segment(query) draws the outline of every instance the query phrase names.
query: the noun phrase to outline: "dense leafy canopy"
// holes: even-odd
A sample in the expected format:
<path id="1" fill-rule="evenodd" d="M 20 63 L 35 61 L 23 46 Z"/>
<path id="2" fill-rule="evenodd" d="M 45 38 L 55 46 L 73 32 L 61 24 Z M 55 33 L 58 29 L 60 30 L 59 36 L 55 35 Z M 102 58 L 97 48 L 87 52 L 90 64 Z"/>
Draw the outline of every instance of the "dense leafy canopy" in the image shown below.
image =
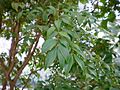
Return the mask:
<path id="1" fill-rule="evenodd" d="M 120 89 L 120 85 L 119 64 L 116 64 L 116 58 L 119 58 L 119 53 L 114 51 L 120 48 L 120 42 L 119 37 L 120 27 L 117 23 L 116 18 L 117 17 L 116 12 L 120 12 L 120 0 L 90 0 L 92 1 L 84 0 L 0 0 L 0 37 L 4 37 L 8 40 L 11 40 L 11 47 L 9 51 L 9 54 L 5 53 L 1 53 L 0 58 L 0 79 L 3 86 L 3 90 L 5 90 L 6 86 L 10 86 L 10 89 L 13 90 L 14 88 L 19 89 L 20 87 L 24 88 L 28 88 L 32 87 L 33 88 L 31 84 L 33 77 L 37 77 L 38 81 L 40 76 L 38 71 L 44 68 L 45 69 L 49 68 L 52 73 L 49 77 L 49 79 L 45 81 L 39 81 L 35 86 L 35 90 L 115 90 Z M 22 74 L 23 69 L 27 66 L 30 68 L 30 72 L 26 75 Z M 39 42 L 40 37 L 44 38 L 45 42 L 43 43 L 42 48 L 37 46 Z M 87 3 L 91 4 L 93 7 L 90 12 L 87 7 Z M 104 36 L 100 39 L 98 36 L 100 32 L 104 32 Z M 84 5 L 84 9 L 80 10 L 79 4 Z M 23 57 L 24 53 L 26 55 L 22 61 L 19 57 Z"/>

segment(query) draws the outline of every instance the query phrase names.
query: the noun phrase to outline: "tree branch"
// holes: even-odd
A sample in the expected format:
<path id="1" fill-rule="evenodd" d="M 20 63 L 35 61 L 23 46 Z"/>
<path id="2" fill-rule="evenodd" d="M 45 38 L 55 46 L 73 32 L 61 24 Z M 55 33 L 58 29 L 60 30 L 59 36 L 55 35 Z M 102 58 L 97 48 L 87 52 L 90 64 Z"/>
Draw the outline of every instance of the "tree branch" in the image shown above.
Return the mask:
<path id="1" fill-rule="evenodd" d="M 8 77 L 10 77 L 10 73 L 11 73 L 14 67 L 16 60 L 15 61 L 16 49 L 17 45 L 19 41 L 19 34 L 20 28 L 20 24 L 17 20 L 15 27 L 12 31 L 13 34 L 15 34 L 15 36 L 13 36 L 11 46 L 9 53 L 9 58 L 10 56 L 9 61 L 9 69 L 7 75 L 8 73 Z"/>
<path id="2" fill-rule="evenodd" d="M 7 80 L 5 79 L 2 84 L 2 90 L 6 90 L 7 82 Z"/>
<path id="3" fill-rule="evenodd" d="M 31 70 L 31 71 L 28 75 L 27 74 L 28 78 L 25 82 L 24 87 L 23 85 L 22 90 L 24 90 L 24 89 L 28 83 L 29 81 L 29 77 L 30 79 L 31 75 L 38 71 L 39 71 L 43 68 L 41 68 L 36 70 Z"/>
<path id="4" fill-rule="evenodd" d="M 40 37 L 42 35 L 40 33 L 36 33 L 36 36 L 35 43 L 31 44 L 31 46 L 27 55 L 27 57 L 25 57 L 25 59 L 21 67 L 18 71 L 13 81 L 15 84 L 16 82 L 23 70 L 26 66 L 30 60 L 35 51 L 36 48 Z"/>

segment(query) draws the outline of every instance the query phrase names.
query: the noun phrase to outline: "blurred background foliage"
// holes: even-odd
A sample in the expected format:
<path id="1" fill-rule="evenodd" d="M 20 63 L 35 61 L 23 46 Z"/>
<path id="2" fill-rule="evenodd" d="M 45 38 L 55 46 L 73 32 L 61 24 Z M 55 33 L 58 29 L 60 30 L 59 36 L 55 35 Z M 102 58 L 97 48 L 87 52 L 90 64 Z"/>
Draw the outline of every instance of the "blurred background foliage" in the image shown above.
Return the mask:
<path id="1" fill-rule="evenodd" d="M 120 30 L 120 26 L 119 22 L 120 22 L 118 18 L 120 13 L 120 0 L 0 0 L 0 37 L 4 37 L 7 39 L 11 39 L 12 37 L 16 37 L 15 33 L 11 32 L 11 30 L 15 24 L 16 20 L 20 22 L 20 40 L 17 46 L 16 64 L 12 73 L 11 71 L 11 79 L 16 75 L 16 71 L 20 68 L 23 62 L 17 57 L 22 57 L 23 54 L 28 52 L 29 47 L 34 41 L 35 33 L 40 32 L 42 37 L 45 41 L 42 46 L 42 48 L 36 48 L 34 54 L 28 64 L 28 66 L 30 69 L 30 74 L 26 75 L 21 75 L 16 85 L 16 89 L 19 89 L 19 87 L 28 88 L 35 88 L 35 90 L 119 90 L 120 88 Z M 44 81 L 39 79 L 40 77 L 39 72 L 43 68 L 45 69 L 49 68 L 52 73 L 49 78 Z M 8 56 L 6 53 L 2 53 L 0 57 L 5 60 L 7 66 L 7 60 Z M 1 83 L 5 78 L 2 69 L 0 69 L 1 75 L 0 73 L 0 77 Z M 36 77 L 38 82 L 33 85 L 32 81 L 33 77 Z M 99 34 L 102 35 L 104 36 L 100 37 L 99 38 Z M 81 10 L 82 6 L 84 8 Z M 91 5 L 91 7 L 87 6 Z"/>

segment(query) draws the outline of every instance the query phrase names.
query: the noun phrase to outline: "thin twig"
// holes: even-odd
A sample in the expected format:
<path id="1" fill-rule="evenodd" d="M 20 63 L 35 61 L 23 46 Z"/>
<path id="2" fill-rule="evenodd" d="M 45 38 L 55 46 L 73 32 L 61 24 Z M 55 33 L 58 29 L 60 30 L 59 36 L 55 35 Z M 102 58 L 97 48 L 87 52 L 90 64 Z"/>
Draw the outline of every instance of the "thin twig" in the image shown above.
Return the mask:
<path id="1" fill-rule="evenodd" d="M 38 69 L 33 71 L 33 69 L 30 74 L 29 72 L 28 76 L 27 74 L 28 78 L 25 83 L 23 87 L 22 86 L 22 90 L 24 90 L 24 89 L 28 83 L 29 79 L 32 74 L 34 74 L 34 72 L 40 71 L 42 68 Z"/>

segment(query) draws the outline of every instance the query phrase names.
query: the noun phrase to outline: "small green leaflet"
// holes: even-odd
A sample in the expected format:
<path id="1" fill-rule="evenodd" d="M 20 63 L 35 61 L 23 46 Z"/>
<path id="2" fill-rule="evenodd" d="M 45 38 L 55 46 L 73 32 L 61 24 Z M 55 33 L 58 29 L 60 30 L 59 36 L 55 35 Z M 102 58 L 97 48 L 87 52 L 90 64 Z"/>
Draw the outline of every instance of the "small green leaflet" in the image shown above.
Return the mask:
<path id="1" fill-rule="evenodd" d="M 56 58 L 57 54 L 56 56 L 57 49 L 55 48 L 49 52 L 48 53 L 46 57 L 45 66 L 47 68 L 53 63 Z"/>
<path id="2" fill-rule="evenodd" d="M 44 21 L 48 21 L 48 15 L 46 11 L 44 11 L 42 17 Z"/>
<path id="3" fill-rule="evenodd" d="M 53 39 L 49 39 L 45 41 L 42 47 L 42 53 L 44 53 L 50 50 L 57 44 L 57 40 Z"/>
<path id="4" fill-rule="evenodd" d="M 72 26 L 71 20 L 70 20 L 69 16 L 64 16 L 66 17 L 62 18 L 62 21 L 67 24 L 71 26 Z"/>
<path id="5" fill-rule="evenodd" d="M 84 58 L 85 58 L 85 56 L 83 52 L 81 51 L 80 47 L 76 44 L 72 43 L 71 46 L 72 44 L 73 50 L 74 50 L 80 55 Z"/>
<path id="6" fill-rule="evenodd" d="M 11 4 L 13 9 L 17 11 L 18 11 L 19 4 L 14 2 L 11 3 L 13 4 Z"/>
<path id="7" fill-rule="evenodd" d="M 103 20 L 101 23 L 101 27 L 105 29 L 107 29 L 107 23 L 108 21 L 107 20 Z"/>
<path id="8" fill-rule="evenodd" d="M 58 48 L 58 59 L 61 67 L 63 67 L 65 65 L 65 61 L 66 61 L 69 55 L 69 53 L 68 49 L 61 45 L 59 45 Z"/>
<path id="9" fill-rule="evenodd" d="M 58 33 L 60 34 L 60 35 L 68 39 L 70 39 L 69 34 L 68 36 L 67 32 L 62 31 Z"/>
<path id="10" fill-rule="evenodd" d="M 110 67 L 107 63 L 103 63 L 105 69 L 106 68 L 109 72 L 111 68 Z"/>
<path id="11" fill-rule="evenodd" d="M 80 26 L 84 21 L 85 19 L 85 16 L 80 15 L 82 14 L 77 14 L 77 20 Z"/>
<path id="12" fill-rule="evenodd" d="M 25 3 L 20 3 L 12 2 L 11 7 L 12 5 L 12 8 L 18 12 L 18 9 L 19 7 L 23 9 L 25 5 L 23 4 Z"/>
<path id="13" fill-rule="evenodd" d="M 88 71 L 89 69 L 90 74 L 96 77 L 97 75 L 96 71 L 92 69 L 89 68 Z"/>
<path id="14" fill-rule="evenodd" d="M 115 12 L 110 12 L 108 15 L 108 19 L 111 23 L 112 22 L 114 21 L 116 17 Z"/>
<path id="15" fill-rule="evenodd" d="M 67 60 L 67 63 L 64 68 L 65 73 L 68 74 L 71 69 L 74 62 L 73 61 L 73 57 L 71 56 L 69 56 Z"/>
<path id="16" fill-rule="evenodd" d="M 56 28 L 57 28 L 58 32 L 60 30 L 61 24 L 61 20 L 56 20 L 54 23 Z"/>
<path id="17" fill-rule="evenodd" d="M 54 32 L 55 28 L 54 26 L 52 27 L 50 27 L 47 31 L 47 38 Z"/>
<path id="18" fill-rule="evenodd" d="M 57 55 L 58 53 L 58 58 L 60 66 L 61 67 L 63 68 L 65 64 L 65 59 L 62 53 L 58 47 L 58 51 Z"/>
<path id="19" fill-rule="evenodd" d="M 58 58 L 60 66 L 61 67 L 63 68 L 65 64 L 65 60 L 61 52 L 60 51 L 59 49 L 58 51 Z"/>
<path id="20" fill-rule="evenodd" d="M 37 7 L 38 10 L 42 12 L 44 11 L 42 7 Z"/>
<path id="21" fill-rule="evenodd" d="M 50 12 L 49 13 L 53 14 L 55 16 L 56 15 L 56 11 L 55 7 L 51 6 L 47 6 L 51 9 L 49 10 Z"/>
<path id="22" fill-rule="evenodd" d="M 58 45 L 60 46 L 58 47 L 60 51 L 63 55 L 65 59 L 69 56 L 69 50 L 63 46 L 62 45 Z"/>
<path id="23" fill-rule="evenodd" d="M 23 13 L 23 11 L 22 11 L 18 13 L 17 18 L 18 20 L 22 17 Z"/>
<path id="24" fill-rule="evenodd" d="M 66 47 L 70 46 L 69 45 L 66 39 L 65 38 L 61 38 L 60 41 L 60 43 Z"/>
<path id="25" fill-rule="evenodd" d="M 84 70 L 84 68 L 85 66 L 83 61 L 76 55 L 74 55 L 74 57 L 76 61 L 79 65 L 82 70 Z"/>

